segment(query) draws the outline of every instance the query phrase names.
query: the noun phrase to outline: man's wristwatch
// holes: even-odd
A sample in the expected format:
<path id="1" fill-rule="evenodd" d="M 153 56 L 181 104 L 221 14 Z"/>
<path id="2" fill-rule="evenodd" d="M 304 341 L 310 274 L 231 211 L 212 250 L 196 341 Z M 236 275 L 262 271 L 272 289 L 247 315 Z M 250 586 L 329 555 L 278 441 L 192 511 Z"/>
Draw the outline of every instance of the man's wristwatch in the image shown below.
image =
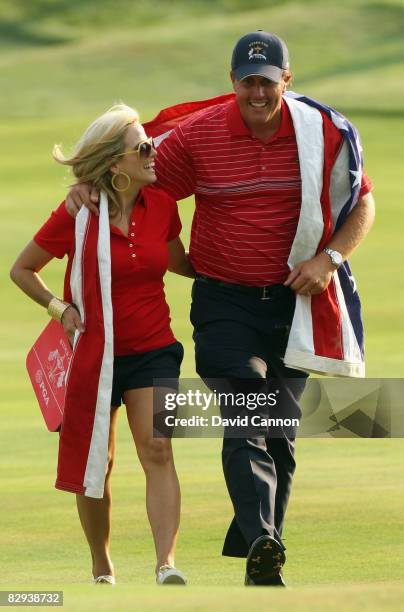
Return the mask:
<path id="1" fill-rule="evenodd" d="M 341 254 L 337 251 L 330 248 L 324 248 L 324 252 L 329 256 L 333 265 L 338 269 L 343 262 L 343 258 Z"/>

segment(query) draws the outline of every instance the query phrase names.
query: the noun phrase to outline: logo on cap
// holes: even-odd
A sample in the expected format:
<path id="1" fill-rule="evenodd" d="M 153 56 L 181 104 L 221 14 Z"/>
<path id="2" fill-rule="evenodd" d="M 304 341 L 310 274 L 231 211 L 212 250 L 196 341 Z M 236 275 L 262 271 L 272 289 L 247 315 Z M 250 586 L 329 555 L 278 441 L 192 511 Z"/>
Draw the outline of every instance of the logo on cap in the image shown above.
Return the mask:
<path id="1" fill-rule="evenodd" d="M 268 44 L 264 43 L 260 41 L 254 41 L 256 42 L 251 42 L 249 45 L 248 57 L 250 61 L 253 60 L 261 60 L 268 61 L 267 56 L 262 53 L 265 47 L 268 47 Z"/>

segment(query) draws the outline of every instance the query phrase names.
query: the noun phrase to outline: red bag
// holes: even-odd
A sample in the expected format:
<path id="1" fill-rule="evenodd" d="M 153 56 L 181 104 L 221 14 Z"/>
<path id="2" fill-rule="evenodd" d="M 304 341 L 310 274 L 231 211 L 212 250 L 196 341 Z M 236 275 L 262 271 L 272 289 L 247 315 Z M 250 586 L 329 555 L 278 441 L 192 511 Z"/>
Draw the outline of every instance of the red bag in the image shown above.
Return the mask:
<path id="1" fill-rule="evenodd" d="M 72 350 L 61 324 L 55 320 L 51 320 L 40 335 L 27 355 L 26 366 L 46 424 L 49 431 L 59 431 L 62 422 L 66 389 L 65 385 L 66 377 L 72 354 Z"/>

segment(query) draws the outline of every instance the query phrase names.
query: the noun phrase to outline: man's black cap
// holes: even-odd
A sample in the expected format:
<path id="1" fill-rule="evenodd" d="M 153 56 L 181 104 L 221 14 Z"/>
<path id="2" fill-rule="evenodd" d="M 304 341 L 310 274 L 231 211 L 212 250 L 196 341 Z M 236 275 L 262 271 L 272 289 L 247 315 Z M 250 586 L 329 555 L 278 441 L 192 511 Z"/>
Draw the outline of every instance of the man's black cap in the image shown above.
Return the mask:
<path id="1" fill-rule="evenodd" d="M 246 34 L 237 43 L 233 51 L 231 67 L 237 80 L 241 80 L 249 76 L 254 75 L 263 76 L 275 82 L 281 82 L 282 78 L 282 71 L 289 68 L 289 57 L 288 50 L 284 42 L 277 35 L 260 30 Z"/>

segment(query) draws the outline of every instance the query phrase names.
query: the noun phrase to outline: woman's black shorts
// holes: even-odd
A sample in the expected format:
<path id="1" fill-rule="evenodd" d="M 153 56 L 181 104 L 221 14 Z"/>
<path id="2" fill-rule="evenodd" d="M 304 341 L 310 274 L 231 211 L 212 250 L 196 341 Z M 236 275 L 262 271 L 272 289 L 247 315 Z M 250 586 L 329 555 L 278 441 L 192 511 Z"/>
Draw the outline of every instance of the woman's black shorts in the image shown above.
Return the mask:
<path id="1" fill-rule="evenodd" d="M 147 387 L 160 386 L 157 379 L 169 378 L 178 380 L 180 372 L 180 366 L 182 362 L 184 353 L 183 347 L 180 342 L 176 342 L 167 346 L 147 352 L 131 355 L 119 356 L 115 356 L 114 360 L 112 394 L 111 401 L 112 406 L 119 407 L 123 400 L 123 395 L 125 391 L 132 389 Z M 176 383 L 176 390 L 179 384 Z"/>

